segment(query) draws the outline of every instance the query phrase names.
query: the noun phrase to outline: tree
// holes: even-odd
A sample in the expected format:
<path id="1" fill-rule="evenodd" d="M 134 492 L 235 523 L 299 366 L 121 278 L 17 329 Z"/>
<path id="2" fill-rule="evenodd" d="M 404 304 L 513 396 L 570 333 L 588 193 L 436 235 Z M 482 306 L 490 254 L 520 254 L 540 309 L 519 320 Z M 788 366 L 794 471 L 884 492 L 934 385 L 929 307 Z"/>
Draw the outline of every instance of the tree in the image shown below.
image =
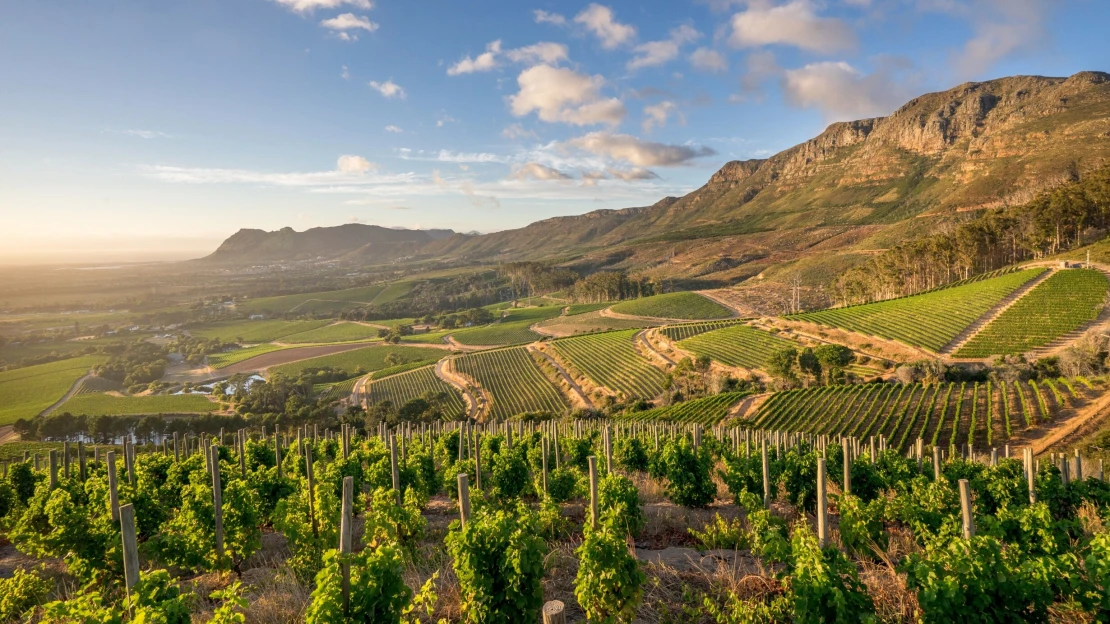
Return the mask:
<path id="1" fill-rule="evenodd" d="M 797 376 L 795 372 L 798 356 L 798 352 L 793 348 L 786 348 L 777 350 L 771 354 L 767 361 L 767 370 L 773 376 L 781 378 L 788 381 L 797 381 Z"/>

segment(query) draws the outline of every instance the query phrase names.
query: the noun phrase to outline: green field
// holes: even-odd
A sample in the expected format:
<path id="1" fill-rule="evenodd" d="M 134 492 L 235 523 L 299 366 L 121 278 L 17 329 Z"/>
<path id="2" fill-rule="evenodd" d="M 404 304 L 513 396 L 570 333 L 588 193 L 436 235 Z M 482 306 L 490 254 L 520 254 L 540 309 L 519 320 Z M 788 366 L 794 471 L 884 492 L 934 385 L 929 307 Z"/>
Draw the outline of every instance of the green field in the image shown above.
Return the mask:
<path id="1" fill-rule="evenodd" d="M 294 378 L 306 369 L 329 367 L 348 371 L 354 376 L 386 368 L 385 360 L 391 352 L 405 361 L 439 359 L 449 354 L 447 350 L 396 345 L 379 345 L 290 363 L 271 368 L 270 373 L 281 373 Z"/>
<path id="2" fill-rule="evenodd" d="M 22 368 L 0 373 L 0 425 L 8 425 L 20 418 L 32 418 L 65 396 L 75 382 L 87 374 L 93 366 L 104 362 L 106 358 L 95 356 L 86 356 L 45 364 Z"/>
<path id="3" fill-rule="evenodd" d="M 454 369 L 472 378 L 491 395 L 493 402 L 489 416 L 495 419 L 504 420 L 525 412 L 545 411 L 560 414 L 567 410 L 566 400 L 559 391 L 544 375 L 523 347 L 467 354 L 453 360 Z"/>
<path id="4" fill-rule="evenodd" d="M 956 353 L 957 357 L 987 357 L 993 355 L 1022 353 L 1049 343 L 1097 318 L 1105 303 L 1108 287 L 1107 278 L 1101 271 L 1090 269 L 1070 269 L 1059 271 L 1039 284 L 986 326 Z"/>
<path id="5" fill-rule="evenodd" d="M 652 399 L 662 392 L 665 375 L 637 350 L 633 342 L 637 330 L 624 330 L 556 340 L 552 343 L 559 354 L 595 383 L 608 388 L 628 398 Z"/>
<path id="6" fill-rule="evenodd" d="M 731 310 L 707 298 L 692 292 L 678 292 L 647 297 L 618 303 L 611 308 L 613 312 L 624 314 L 657 318 L 701 320 L 699 319 L 724 319 L 734 316 Z"/>
<path id="7" fill-rule="evenodd" d="M 712 331 L 743 322 L 740 320 L 723 320 L 721 321 L 713 321 L 701 323 L 685 323 L 666 326 L 658 331 L 672 341 L 679 341 L 696 336 L 700 334 Z"/>
<path id="8" fill-rule="evenodd" d="M 731 392 L 701 398 L 643 411 L 624 414 L 619 418 L 640 421 L 668 421 L 682 423 L 697 423 L 708 426 L 717 424 L 726 417 L 730 409 L 751 393 L 748 392 Z"/>
<path id="9" fill-rule="evenodd" d="M 58 408 L 58 412 L 68 412 L 75 415 L 101 416 L 160 414 L 173 414 L 204 413 L 218 410 L 221 406 L 200 395 L 168 395 L 119 397 L 100 393 L 87 393 L 75 396 Z"/>
<path id="10" fill-rule="evenodd" d="M 532 342 L 543 337 L 528 329 L 531 325 L 561 315 L 561 309 L 558 305 L 528 308 L 513 308 L 506 311 L 504 316 L 499 322 L 484 326 L 457 330 L 451 333 L 452 337 L 461 344 L 476 346 L 494 346 L 518 344 Z"/>
<path id="11" fill-rule="evenodd" d="M 1028 269 L 984 280 L 922 294 L 868 304 L 795 315 L 788 318 L 812 322 L 831 327 L 837 327 L 938 351 L 954 339 L 957 335 L 1012 292 L 1042 273 L 1046 269 Z"/>
<path id="12" fill-rule="evenodd" d="M 223 353 L 213 354 L 208 356 L 208 363 L 211 368 L 218 370 L 260 355 L 289 348 L 277 345 L 269 344 L 262 344 L 251 347 L 237 349 Z"/>
<path id="13" fill-rule="evenodd" d="M 798 344 L 778 337 L 771 333 L 744 325 L 733 325 L 706 332 L 676 342 L 679 347 L 697 356 L 706 356 L 725 365 L 753 369 L 760 369 L 764 367 L 768 358 L 776 351 L 787 348 L 799 348 Z"/>
<path id="14" fill-rule="evenodd" d="M 663 321 L 658 320 L 614 318 L 601 315 L 597 310 L 569 316 L 559 316 L 540 323 L 538 327 L 562 334 L 582 334 L 625 329 L 637 329 L 660 325 Z"/>
<path id="15" fill-rule="evenodd" d="M 190 334 L 204 338 L 217 338 L 225 342 L 262 343 L 271 342 L 289 336 L 327 326 L 331 322 L 326 320 L 316 321 L 250 320 L 241 320 L 213 323 L 189 329 Z"/>
<path id="16" fill-rule="evenodd" d="M 296 344 L 319 343 L 333 343 L 378 340 L 378 328 L 351 322 L 339 322 L 284 337 L 280 342 Z"/>
<path id="17" fill-rule="evenodd" d="M 358 378 L 356 377 L 345 381 L 331 384 L 321 384 L 314 387 L 314 392 L 321 398 L 330 401 L 335 401 L 349 397 L 352 393 Z"/>
<path id="18" fill-rule="evenodd" d="M 371 303 L 388 289 L 386 285 L 380 284 L 370 286 L 339 290 L 272 297 L 249 300 L 236 305 L 238 310 L 245 313 L 262 313 L 266 312 L 280 314 L 291 312 L 302 312 L 307 313 L 316 311 L 309 302 L 332 303 L 340 303 L 339 309 L 352 308 Z"/>
<path id="19" fill-rule="evenodd" d="M 586 303 L 572 304 L 567 307 L 566 315 L 570 316 L 582 314 L 590 312 L 598 311 L 611 306 L 614 302 L 604 302 L 602 303 Z"/>
<path id="20" fill-rule="evenodd" d="M 388 285 L 370 301 L 374 304 L 379 305 L 396 301 L 409 294 L 415 286 L 417 282 L 397 282 Z"/>
<path id="21" fill-rule="evenodd" d="M 458 391 L 452 386 L 436 377 L 432 366 L 422 368 L 369 382 L 366 386 L 367 399 L 372 405 L 389 400 L 396 408 L 413 399 L 421 397 L 429 392 L 437 393 L 444 392 L 449 395 L 449 410 L 458 417 L 465 415 L 466 410 L 464 401 Z"/>

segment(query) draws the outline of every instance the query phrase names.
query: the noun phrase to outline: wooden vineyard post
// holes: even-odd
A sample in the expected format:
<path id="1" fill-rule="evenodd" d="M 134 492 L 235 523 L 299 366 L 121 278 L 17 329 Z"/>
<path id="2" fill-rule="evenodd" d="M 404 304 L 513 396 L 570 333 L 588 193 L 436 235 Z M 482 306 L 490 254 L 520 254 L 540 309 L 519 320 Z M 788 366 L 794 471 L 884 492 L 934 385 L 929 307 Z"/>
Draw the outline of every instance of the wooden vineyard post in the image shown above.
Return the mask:
<path id="1" fill-rule="evenodd" d="M 851 494 L 851 459 L 849 449 L 849 444 L 845 441 L 842 442 L 843 454 L 843 494 Z"/>
<path id="2" fill-rule="evenodd" d="M 281 439 L 279 434 L 275 432 L 274 446 L 275 450 L 275 461 L 276 471 L 279 478 L 282 476 L 281 455 L 282 450 L 281 447 Z"/>
<path id="3" fill-rule="evenodd" d="M 245 440 L 246 435 L 245 430 L 240 429 L 237 434 L 238 457 L 241 476 L 245 477 L 247 473 L 246 471 L 245 450 L 246 449 Z"/>
<path id="4" fill-rule="evenodd" d="M 827 468 L 825 458 L 817 458 L 817 529 L 819 545 L 822 549 L 828 547 L 828 537 L 827 496 Z"/>
<path id="5" fill-rule="evenodd" d="M 1036 503 L 1035 477 L 1036 471 L 1033 455 L 1032 447 L 1028 447 L 1023 450 L 1023 460 L 1030 504 Z"/>
<path id="6" fill-rule="evenodd" d="M 933 457 L 934 477 L 935 481 L 939 481 L 942 475 L 941 458 L 941 452 L 939 447 L 934 446 L 933 451 Z"/>
<path id="7" fill-rule="evenodd" d="M 344 612 L 349 615 L 350 607 L 350 564 L 347 556 L 351 554 L 353 533 L 352 528 L 353 476 L 347 476 L 343 478 L 341 512 L 341 521 L 339 551 L 342 556 L 342 588 Z"/>
<path id="8" fill-rule="evenodd" d="M 215 546 L 218 559 L 222 559 L 224 555 L 223 519 L 221 482 L 219 464 L 219 447 L 215 445 L 208 448 L 211 455 L 212 475 L 212 482 L 214 513 L 215 537 Z"/>
<path id="9" fill-rule="evenodd" d="M 559 442 L 559 428 L 557 422 L 553 427 L 553 433 L 552 442 L 555 464 L 555 468 L 559 469 L 561 464 Z"/>
<path id="10" fill-rule="evenodd" d="M 480 436 L 476 431 L 474 434 L 474 449 L 473 456 L 475 464 L 475 486 L 478 490 L 482 490 L 482 470 L 481 459 Z M 506 428 L 506 432 L 508 432 L 508 428 Z"/>
<path id="11" fill-rule="evenodd" d="M 395 434 L 391 433 L 389 439 L 392 479 L 393 488 L 396 494 L 396 501 L 398 505 L 402 504 L 401 486 L 400 481 Z"/>
<path id="12" fill-rule="evenodd" d="M 469 495 L 469 489 L 468 476 L 465 472 L 457 475 L 458 487 L 458 495 L 460 514 L 461 526 L 465 527 L 471 516 L 471 511 Z"/>
<path id="13" fill-rule="evenodd" d="M 108 451 L 107 456 L 107 467 L 109 483 L 109 487 L 110 511 L 113 522 L 119 522 L 119 503 L 116 464 L 116 456 L 114 451 Z"/>
<path id="14" fill-rule="evenodd" d="M 1074 475 L 1074 479 L 1078 481 L 1082 481 L 1084 477 L 1083 478 L 1083 473 L 1082 458 L 1080 454 L 1080 450 L 1077 448 L 1074 452 L 1074 462 L 1075 466 Z"/>
<path id="15" fill-rule="evenodd" d="M 132 599 L 132 592 L 139 580 L 139 561 L 137 545 L 135 515 L 133 505 L 129 503 L 120 507 L 119 511 L 121 528 L 125 585 L 129 603 Z"/>
<path id="16" fill-rule="evenodd" d="M 975 532 L 975 525 L 972 510 L 972 505 L 969 482 L 965 479 L 959 479 L 959 489 L 961 502 L 962 522 L 963 535 L 965 539 L 971 539 Z"/>
<path id="17" fill-rule="evenodd" d="M 51 490 L 57 487 L 58 481 L 58 457 L 57 450 L 51 449 L 49 452 L 49 486 Z"/>
<path id="18" fill-rule="evenodd" d="M 588 456 L 588 462 L 590 489 L 590 514 L 591 526 L 596 529 L 598 526 L 598 480 L 596 461 L 596 456 Z"/>
<path id="19" fill-rule="evenodd" d="M 458 454 L 457 461 L 460 462 L 463 460 L 464 436 L 465 421 L 462 426 L 457 429 L 458 433 Z"/>
<path id="20" fill-rule="evenodd" d="M 548 452 L 549 450 L 548 439 L 545 435 L 541 440 L 542 469 L 543 473 L 542 481 L 544 497 L 546 498 L 548 494 Z"/>
<path id="21" fill-rule="evenodd" d="M 305 453 L 306 475 L 309 498 L 309 511 L 311 524 L 314 537 L 318 537 L 318 527 L 315 514 L 314 491 L 314 479 L 312 461 L 312 445 L 305 445 L 304 449 Z"/>
<path id="22" fill-rule="evenodd" d="M 70 477 L 70 446 L 68 441 L 63 443 L 63 474 L 64 478 L 69 479 Z"/>
<path id="23" fill-rule="evenodd" d="M 764 504 L 765 508 L 770 509 L 771 503 L 771 489 L 769 473 L 768 450 L 766 438 L 762 442 L 762 472 L 764 496 Z"/>
<path id="24" fill-rule="evenodd" d="M 542 608 L 543 620 L 543 624 L 566 624 L 565 606 L 563 602 L 556 600 L 547 602 Z"/>
<path id="25" fill-rule="evenodd" d="M 125 466 L 127 471 L 128 483 L 133 486 L 135 485 L 134 464 L 134 446 L 129 440 L 125 440 L 124 451 Z"/>
<path id="26" fill-rule="evenodd" d="M 83 482 L 87 480 L 87 461 L 85 449 L 83 442 L 79 440 L 78 445 L 78 453 L 79 475 L 81 481 Z"/>
<path id="27" fill-rule="evenodd" d="M 607 425 L 604 431 L 604 449 L 606 457 L 606 469 L 607 473 L 612 473 L 612 444 L 611 440 L 610 427 Z"/>
<path id="28" fill-rule="evenodd" d="M 179 437 L 178 432 L 175 431 L 173 434 L 173 445 L 174 461 L 175 463 L 180 460 L 179 443 Z"/>

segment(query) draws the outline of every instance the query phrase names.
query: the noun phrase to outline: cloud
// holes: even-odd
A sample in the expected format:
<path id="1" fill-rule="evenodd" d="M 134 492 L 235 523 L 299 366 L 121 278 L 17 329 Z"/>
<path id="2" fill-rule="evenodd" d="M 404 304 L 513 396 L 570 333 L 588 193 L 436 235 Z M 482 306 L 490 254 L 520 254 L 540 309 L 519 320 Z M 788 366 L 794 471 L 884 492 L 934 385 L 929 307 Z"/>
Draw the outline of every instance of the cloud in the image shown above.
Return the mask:
<path id="1" fill-rule="evenodd" d="M 364 173 L 377 170 L 378 166 L 361 156 L 353 155 L 341 155 L 337 161 L 337 170 L 344 173 Z"/>
<path id="2" fill-rule="evenodd" d="M 632 26 L 615 21 L 612 9 L 606 6 L 592 3 L 574 18 L 575 22 L 583 25 L 600 40 L 602 47 L 606 49 L 614 49 L 632 41 L 636 35 L 636 29 Z"/>
<path id="3" fill-rule="evenodd" d="M 731 21 L 732 33 L 729 39 L 730 44 L 738 48 L 758 47 L 774 44 L 790 45 L 813 52 L 828 53 L 854 48 L 856 44 L 856 36 L 849 26 L 839 19 L 816 16 L 811 0 L 794 0 L 781 6 L 772 6 L 761 3 L 750 3 L 747 10 L 734 15 Z"/>
<path id="4" fill-rule="evenodd" d="M 539 9 L 533 10 L 535 23 L 547 23 L 559 26 L 565 26 L 567 22 L 566 18 L 562 15 L 557 13 L 549 12 Z"/>
<path id="5" fill-rule="evenodd" d="M 664 127 L 669 117 L 677 117 L 681 123 L 685 124 L 685 119 L 679 111 L 677 105 L 672 101 L 662 101 L 657 104 L 646 106 L 643 111 L 645 116 L 642 126 L 645 132 L 649 132 L 658 127 Z"/>
<path id="6" fill-rule="evenodd" d="M 662 65 L 676 58 L 679 54 L 680 48 L 683 44 L 695 41 L 702 36 L 700 32 L 687 24 L 671 30 L 669 39 L 646 42 L 635 47 L 636 56 L 628 62 L 626 66 L 630 71 L 645 67 L 649 67 Z"/>
<path id="7" fill-rule="evenodd" d="M 347 66 L 343 64 L 341 71 L 341 78 L 345 80 L 349 80 L 350 78 L 350 74 Z"/>
<path id="8" fill-rule="evenodd" d="M 697 158 L 717 154 L 714 150 L 706 146 L 670 145 L 642 140 L 628 134 L 615 134 L 604 132 L 595 132 L 564 142 L 566 146 L 640 167 L 663 166 L 679 166 Z"/>
<path id="9" fill-rule="evenodd" d="M 388 132 L 398 134 L 403 133 L 403 129 L 395 125 L 388 125 L 383 129 Z"/>
<path id="10" fill-rule="evenodd" d="M 899 81 L 896 73 L 898 66 L 894 63 L 885 63 L 875 72 L 867 75 L 844 61 L 811 63 L 799 69 L 786 70 L 783 75 L 782 88 L 788 102 L 797 107 L 820 109 L 827 121 L 840 121 L 887 115 L 911 97 L 911 87 Z"/>
<path id="11" fill-rule="evenodd" d="M 371 33 L 378 29 L 379 25 L 375 23 L 363 16 L 357 16 L 351 13 L 344 13 L 336 17 L 324 20 L 320 22 L 320 26 L 336 32 L 339 38 L 350 41 L 357 40 L 357 36 L 347 31 L 355 30 L 364 30 Z"/>
<path id="12" fill-rule="evenodd" d="M 699 47 L 688 57 L 691 64 L 696 70 L 714 73 L 728 72 L 728 61 L 720 52 L 704 47 Z"/>
<path id="13" fill-rule="evenodd" d="M 521 63 L 539 63 L 554 64 L 568 58 L 568 49 L 566 45 L 552 42 L 541 42 L 532 45 L 510 50 L 506 54 L 510 61 Z"/>
<path id="14" fill-rule="evenodd" d="M 763 50 L 750 53 L 745 60 L 746 71 L 740 78 L 740 93 L 730 96 L 729 101 L 736 103 L 746 102 L 752 100 L 761 100 L 763 96 L 763 87 L 765 82 L 774 77 L 782 77 L 783 69 L 779 66 L 774 53 L 768 50 Z"/>
<path id="15" fill-rule="evenodd" d="M 368 10 L 373 6 L 371 0 L 273 0 L 278 4 L 298 13 L 311 13 L 318 9 L 335 9 L 344 5 L 349 5 L 359 9 Z"/>
<path id="16" fill-rule="evenodd" d="M 516 167 L 515 166 L 508 179 L 521 180 L 565 181 L 571 179 L 571 176 L 551 167 L 534 162 L 530 162 Z"/>
<path id="17" fill-rule="evenodd" d="M 535 111 L 541 120 L 551 123 L 561 122 L 580 126 L 601 124 L 618 125 L 627 114 L 623 104 L 618 98 L 603 98 L 600 94 L 600 88 L 606 83 L 600 75 L 590 76 L 577 73 L 573 70 L 545 65 L 536 65 L 521 72 L 518 78 L 519 92 L 509 97 L 510 108 L 513 116 L 521 117 Z"/>
<path id="18" fill-rule="evenodd" d="M 973 2 L 962 0 L 919 0 L 918 5 L 920 10 L 946 13 L 967 20 L 972 24 L 973 34 L 960 51 L 953 55 L 953 66 L 957 75 L 965 80 L 980 76 L 1001 60 L 1041 44 L 1045 37 L 1044 25 L 1048 8 L 1052 5 L 1046 0 L 980 0 Z"/>
<path id="19" fill-rule="evenodd" d="M 384 82 L 371 81 L 367 84 L 386 98 L 395 98 L 405 99 L 407 95 L 404 89 L 392 81 L 392 78 Z"/>
<path id="20" fill-rule="evenodd" d="M 537 139 L 538 137 L 534 131 L 526 129 L 520 124 L 513 123 L 502 130 L 501 135 L 504 138 L 512 140 L 531 138 L 532 139 Z"/>
<path id="21" fill-rule="evenodd" d="M 121 132 L 124 134 L 148 140 L 153 139 L 171 138 L 171 135 L 158 131 L 135 129 L 128 129 Z"/>
<path id="22" fill-rule="evenodd" d="M 473 59 L 469 56 L 467 56 L 453 65 L 446 71 L 449 76 L 489 71 L 496 67 L 496 57 L 501 51 L 501 41 L 497 40 L 488 44 L 484 53 Z"/>

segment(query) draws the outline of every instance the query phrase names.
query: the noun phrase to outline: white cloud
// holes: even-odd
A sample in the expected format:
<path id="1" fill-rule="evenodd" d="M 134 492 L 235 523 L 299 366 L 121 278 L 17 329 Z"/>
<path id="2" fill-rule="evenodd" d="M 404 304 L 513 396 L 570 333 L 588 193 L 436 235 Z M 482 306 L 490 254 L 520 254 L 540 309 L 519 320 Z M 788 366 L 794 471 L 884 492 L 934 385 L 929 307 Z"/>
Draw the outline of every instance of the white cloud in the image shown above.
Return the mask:
<path id="1" fill-rule="evenodd" d="M 830 53 L 853 48 L 856 43 L 856 36 L 849 26 L 839 19 L 822 17 L 815 14 L 813 3 L 809 0 L 793 0 L 785 5 L 773 6 L 762 3 L 751 3 L 747 10 L 734 15 L 731 21 L 732 33 L 728 41 L 737 48 L 757 47 L 774 44 L 784 44 L 819 53 Z"/>
<path id="2" fill-rule="evenodd" d="M 559 26 L 564 26 L 567 22 L 566 18 L 562 15 L 557 13 L 549 12 L 539 9 L 533 10 L 535 23 L 547 23 Z"/>
<path id="3" fill-rule="evenodd" d="M 318 9 L 334 9 L 344 5 L 349 5 L 358 9 L 369 10 L 373 6 L 371 0 L 273 0 L 278 4 L 298 13 L 311 13 Z"/>
<path id="4" fill-rule="evenodd" d="M 568 58 L 568 49 L 566 45 L 552 42 L 541 42 L 532 45 L 507 51 L 506 55 L 511 61 L 519 63 L 539 63 L 554 64 Z"/>
<path id="5" fill-rule="evenodd" d="M 886 66 L 871 74 L 864 73 L 845 62 L 818 62 L 796 69 L 784 71 L 782 86 L 786 98 L 793 105 L 802 108 L 816 108 L 822 111 L 827 121 L 840 121 L 887 115 L 911 97 L 909 86 L 901 84 L 896 78 L 892 67 Z"/>
<path id="6" fill-rule="evenodd" d="M 735 103 L 746 102 L 752 100 L 761 100 L 763 96 L 763 87 L 765 82 L 772 78 L 781 76 L 783 72 L 773 52 L 766 49 L 749 53 L 745 60 L 746 71 L 740 79 L 740 93 L 730 96 L 730 101 Z"/>
<path id="7" fill-rule="evenodd" d="M 398 126 L 394 125 L 388 125 L 383 129 L 388 132 L 398 134 L 403 133 L 403 129 Z"/>
<path id="8" fill-rule="evenodd" d="M 630 169 L 622 169 L 610 168 L 606 169 L 606 173 L 614 178 L 628 182 L 645 180 L 658 179 L 658 175 L 647 169 L 635 167 Z"/>
<path id="9" fill-rule="evenodd" d="M 126 130 L 123 130 L 122 133 L 128 135 L 148 140 L 152 139 L 171 138 L 171 135 L 158 131 L 135 129 L 130 129 Z"/>
<path id="10" fill-rule="evenodd" d="M 953 58 L 953 67 L 960 78 L 969 79 L 979 77 L 1001 60 L 1041 44 L 1046 36 L 1044 26 L 1047 11 L 1051 5 L 1048 0 L 979 0 L 972 2 L 965 0 L 919 0 L 919 9 L 947 13 L 969 21 L 972 25 L 973 35 Z"/>
<path id="11" fill-rule="evenodd" d="M 525 129 L 521 124 L 513 123 L 502 130 L 501 135 L 504 138 L 512 140 L 532 138 L 530 139 L 537 139 L 538 137 L 534 131 Z"/>
<path id="12" fill-rule="evenodd" d="M 716 73 L 728 72 L 728 61 L 720 52 L 704 47 L 699 47 L 689 56 L 689 60 L 694 69 L 701 71 Z"/>
<path id="13" fill-rule="evenodd" d="M 384 82 L 372 81 L 367 84 L 386 98 L 395 98 L 405 99 L 407 94 L 403 88 L 393 82 L 391 78 Z"/>
<path id="14" fill-rule="evenodd" d="M 515 166 L 508 179 L 523 180 L 564 181 L 571 179 L 571 176 L 551 167 L 534 162 L 530 162 L 516 167 Z"/>
<path id="15" fill-rule="evenodd" d="M 576 125 L 619 124 L 626 115 L 625 107 L 618 98 L 602 98 L 599 91 L 606 81 L 600 76 L 586 76 L 565 68 L 558 68 L 547 65 L 538 65 L 522 71 L 518 78 L 519 92 L 509 97 L 510 108 L 513 115 L 521 117 L 535 111 L 541 120 L 552 123 L 559 122 Z"/>
<path id="16" fill-rule="evenodd" d="M 378 29 L 378 25 L 367 18 L 363 16 L 357 16 L 351 13 L 345 13 L 336 17 L 324 20 L 320 22 L 320 26 L 336 32 L 339 38 L 350 41 L 358 39 L 355 35 L 348 31 L 360 30 L 364 30 L 371 33 Z"/>
<path id="17" fill-rule="evenodd" d="M 350 78 L 350 74 L 347 66 L 343 64 L 341 71 L 341 78 L 345 80 L 349 80 Z"/>
<path id="18" fill-rule="evenodd" d="M 636 56 L 627 63 L 627 69 L 632 70 L 641 68 L 662 65 L 674 59 L 679 55 L 680 47 L 685 44 L 695 41 L 702 36 L 700 32 L 688 25 L 683 25 L 670 31 L 670 38 L 663 40 L 646 42 L 635 47 Z"/>
<path id="19" fill-rule="evenodd" d="M 496 67 L 496 57 L 501 51 L 501 41 L 497 40 L 488 44 L 484 53 L 475 58 L 467 56 L 453 65 L 447 70 L 447 74 L 451 76 L 479 72 L 490 71 Z"/>
<path id="20" fill-rule="evenodd" d="M 649 132 L 658 127 L 664 127 L 669 117 L 677 117 L 681 123 L 685 124 L 685 120 L 674 101 L 663 101 L 656 104 L 647 106 L 643 110 L 645 117 L 642 125 L 645 132 Z"/>
<path id="21" fill-rule="evenodd" d="M 671 145 L 641 140 L 631 135 L 602 132 L 595 132 L 567 141 L 562 145 L 640 167 L 663 166 L 675 166 L 685 164 L 694 159 L 715 154 L 714 150 L 706 146 Z"/>
<path id="22" fill-rule="evenodd" d="M 371 171 L 377 170 L 377 165 L 369 161 L 364 157 L 355 155 L 341 155 L 337 161 L 337 170 L 346 173 L 365 173 Z"/>
<path id="23" fill-rule="evenodd" d="M 615 21 L 612 9 L 606 6 L 592 3 L 574 18 L 575 22 L 583 25 L 600 40 L 603 48 L 608 49 L 614 49 L 632 41 L 636 35 L 636 29 L 632 26 Z"/>

